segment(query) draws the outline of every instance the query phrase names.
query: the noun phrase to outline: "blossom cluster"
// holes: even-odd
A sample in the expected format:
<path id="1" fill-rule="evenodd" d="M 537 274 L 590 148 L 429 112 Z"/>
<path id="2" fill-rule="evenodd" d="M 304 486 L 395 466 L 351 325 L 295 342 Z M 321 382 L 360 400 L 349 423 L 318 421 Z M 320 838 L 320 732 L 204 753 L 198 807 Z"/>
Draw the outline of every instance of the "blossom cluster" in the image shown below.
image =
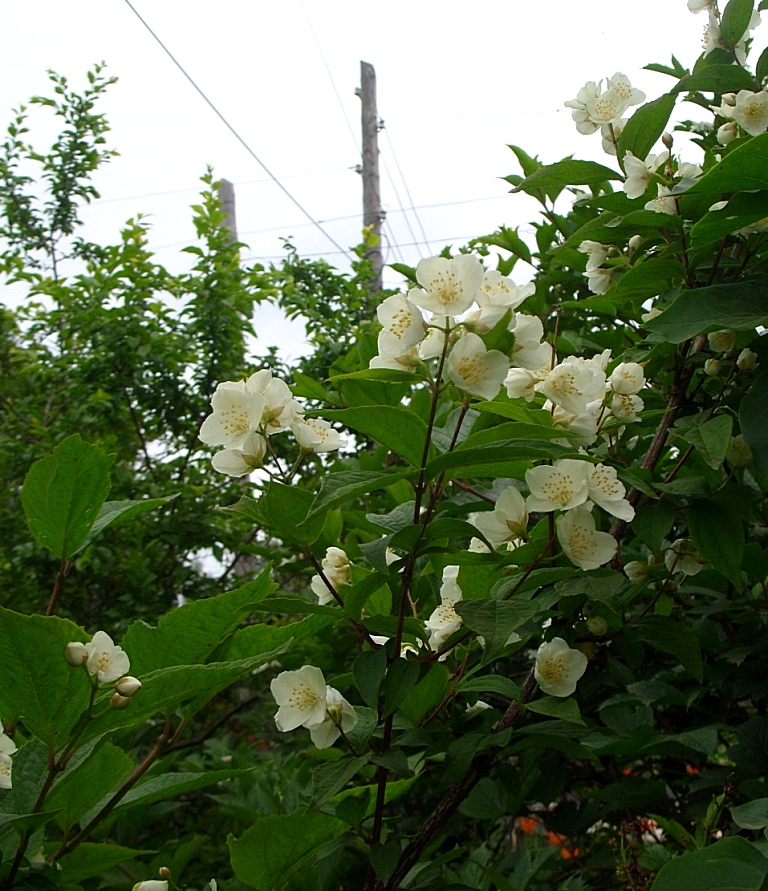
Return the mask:
<path id="1" fill-rule="evenodd" d="M 99 687 L 115 682 L 114 691 L 110 705 L 117 710 L 128 707 L 132 698 L 141 688 L 142 684 L 138 679 L 127 675 L 130 668 L 130 659 L 121 647 L 115 644 L 105 631 L 97 631 L 89 642 L 85 643 L 78 641 L 70 642 L 65 649 L 65 659 L 72 666 L 85 668 L 88 674 Z"/>
<path id="2" fill-rule="evenodd" d="M 207 445 L 224 447 L 212 459 L 213 469 L 231 476 L 244 476 L 261 466 L 268 449 L 268 437 L 290 429 L 303 451 L 319 453 L 331 451 L 344 447 L 347 443 L 328 422 L 322 419 L 305 417 L 303 406 L 296 400 L 285 382 L 272 376 L 270 369 L 262 369 L 244 380 L 223 382 L 218 385 L 211 400 L 213 411 L 203 422 L 199 434 L 199 439 Z"/>
<path id="3" fill-rule="evenodd" d="M 496 270 L 486 271 L 478 257 L 467 254 L 452 258 L 434 257 L 421 260 L 415 269 L 419 287 L 387 297 L 378 307 L 377 314 L 382 327 L 378 340 L 378 354 L 369 363 L 371 368 L 413 370 L 426 360 L 446 355 L 446 375 L 459 390 L 482 399 L 491 400 L 497 395 L 512 366 L 538 370 L 550 362 L 552 353 L 549 345 L 543 342 L 543 325 L 537 317 L 515 313 L 516 308 L 534 292 L 534 285 L 519 286 Z M 511 358 L 499 350 L 486 348 L 481 336 L 505 318 L 515 341 Z"/>
<path id="4" fill-rule="evenodd" d="M 357 725 L 358 718 L 353 706 L 334 688 L 327 685 L 321 669 L 306 664 L 299 670 L 282 672 L 271 681 L 270 689 L 279 708 L 275 716 L 275 723 L 279 731 L 287 732 L 302 726 L 309 729 L 312 740 L 316 747 L 321 749 L 330 747 L 342 733 L 348 733 Z"/>

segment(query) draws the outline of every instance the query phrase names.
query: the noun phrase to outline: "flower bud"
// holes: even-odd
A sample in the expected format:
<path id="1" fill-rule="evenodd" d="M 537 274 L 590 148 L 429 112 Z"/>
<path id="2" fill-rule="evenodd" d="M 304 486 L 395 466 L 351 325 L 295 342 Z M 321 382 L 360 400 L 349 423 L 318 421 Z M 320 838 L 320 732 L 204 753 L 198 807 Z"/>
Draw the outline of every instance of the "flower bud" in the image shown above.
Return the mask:
<path id="1" fill-rule="evenodd" d="M 118 710 L 122 710 L 128 707 L 131 702 L 131 698 L 123 696 L 117 692 L 111 697 L 110 704 L 111 708 Z"/>
<path id="2" fill-rule="evenodd" d="M 718 331 L 709 333 L 708 338 L 709 347 L 713 352 L 726 353 L 734 349 L 736 341 L 736 335 L 734 331 L 730 329 L 722 329 Z"/>
<path id="3" fill-rule="evenodd" d="M 647 563 L 640 561 L 631 561 L 624 565 L 624 571 L 631 582 L 641 582 L 648 578 L 651 569 Z"/>
<path id="4" fill-rule="evenodd" d="M 671 151 L 673 144 L 673 135 L 666 131 L 662 135 L 662 142 L 667 150 Z"/>
<path id="5" fill-rule="evenodd" d="M 71 642 L 67 644 L 65 651 L 65 660 L 71 665 L 77 667 L 84 665 L 87 661 L 88 657 L 88 652 L 84 643 L 80 642 Z"/>
<path id="6" fill-rule="evenodd" d="M 141 689 L 142 684 L 137 678 L 130 676 L 124 676 L 117 681 L 115 685 L 115 689 L 117 693 L 124 697 L 129 698 Z"/>
<path id="7" fill-rule="evenodd" d="M 704 364 L 704 371 L 707 376 L 716 377 L 721 373 L 722 364 L 720 360 L 715 358 L 708 358 Z"/>
<path id="8" fill-rule="evenodd" d="M 641 235 L 637 234 L 629 238 L 628 246 L 630 251 L 634 251 L 639 249 L 643 243 L 643 239 Z"/>
<path id="9" fill-rule="evenodd" d="M 171 871 L 168 867 L 163 866 L 159 868 L 158 873 L 162 879 L 168 879 L 170 880 L 172 876 Z"/>
<path id="10" fill-rule="evenodd" d="M 738 133 L 738 129 L 735 121 L 728 121 L 717 129 L 717 140 L 719 144 L 724 146 L 727 145 L 737 137 Z"/>
<path id="11" fill-rule="evenodd" d="M 168 881 L 149 880 L 136 883 L 132 888 L 132 891 L 168 891 L 169 885 Z"/>
<path id="12" fill-rule="evenodd" d="M 603 636 L 608 630 L 608 623 L 604 618 L 597 616 L 593 616 L 587 619 L 587 626 L 589 631 L 596 636 Z"/>
<path id="13" fill-rule="evenodd" d="M 726 459 L 732 467 L 737 468 L 748 466 L 753 461 L 753 454 L 749 446 L 744 439 L 742 434 L 732 437 L 727 448 L 726 455 Z"/>
<path id="14" fill-rule="evenodd" d="M 757 364 L 757 354 L 749 348 L 744 348 L 739 354 L 736 361 L 738 369 L 741 371 L 749 371 Z"/>

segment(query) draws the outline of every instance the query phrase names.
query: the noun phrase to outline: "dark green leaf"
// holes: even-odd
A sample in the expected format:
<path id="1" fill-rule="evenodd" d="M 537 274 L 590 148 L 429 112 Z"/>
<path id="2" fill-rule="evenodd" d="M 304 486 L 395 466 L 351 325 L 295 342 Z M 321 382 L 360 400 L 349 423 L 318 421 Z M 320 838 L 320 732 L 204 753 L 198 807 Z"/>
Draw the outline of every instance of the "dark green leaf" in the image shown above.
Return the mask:
<path id="1" fill-rule="evenodd" d="M 605 296 L 607 300 L 616 305 L 620 305 L 630 301 L 640 302 L 651 296 L 655 296 L 683 280 L 685 275 L 685 268 L 678 260 L 659 258 L 651 258 L 632 267 L 618 279 Z"/>
<path id="2" fill-rule="evenodd" d="M 722 13 L 720 27 L 720 41 L 727 46 L 734 47 L 744 36 L 747 30 L 754 11 L 754 0 L 729 0 Z"/>
<path id="3" fill-rule="evenodd" d="M 129 860 L 155 853 L 151 850 L 141 850 L 110 844 L 83 842 L 61 861 L 63 879 L 68 883 L 76 883 L 88 878 L 100 875 Z"/>
<path id="4" fill-rule="evenodd" d="M 755 67 L 756 77 L 759 83 L 763 84 L 768 76 L 768 48 L 765 48 L 761 53 Z"/>
<path id="5" fill-rule="evenodd" d="M 504 676 L 492 674 L 474 675 L 462 681 L 457 691 L 462 693 L 473 692 L 491 692 L 515 701 L 522 702 L 522 693 L 518 684 Z"/>
<path id="6" fill-rule="evenodd" d="M 731 436 L 733 423 L 730 415 L 717 415 L 711 418 L 705 412 L 695 416 L 687 416 L 678 420 L 675 425 L 672 432 L 678 437 L 695 446 L 704 460 L 710 467 L 717 469 L 722 466 Z"/>
<path id="7" fill-rule="evenodd" d="M 706 193 L 716 193 L 726 198 L 728 193 L 764 189 L 768 189 L 768 132 L 747 140 L 729 153 L 703 176 L 687 191 L 686 195 Z"/>
<path id="8" fill-rule="evenodd" d="M 701 649 L 697 635 L 692 629 L 670 618 L 657 615 L 647 616 L 634 626 L 634 632 L 639 639 L 646 642 L 656 649 L 671 654 L 677 658 L 693 677 L 702 683 L 703 677 L 703 666 L 701 656 Z"/>
<path id="9" fill-rule="evenodd" d="M 660 553 L 662 543 L 669 533 L 676 518 L 676 510 L 664 500 L 643 505 L 638 508 L 632 524 L 632 529 L 648 546 L 655 555 Z"/>
<path id="10" fill-rule="evenodd" d="M 387 671 L 384 684 L 384 703 L 382 716 L 386 717 L 395 712 L 407 694 L 418 680 L 419 676 L 419 667 L 417 663 L 409 662 L 405 659 L 398 657 L 393 660 Z"/>
<path id="11" fill-rule="evenodd" d="M 624 127 L 619 140 L 618 151 L 619 157 L 623 158 L 627 151 L 631 151 L 635 157 L 644 160 L 666 128 L 667 124 L 676 102 L 676 92 L 671 92 L 643 105 L 634 112 Z"/>
<path id="12" fill-rule="evenodd" d="M 702 850 L 684 854 L 664 865 L 651 887 L 651 891 L 747 891 L 761 891 L 768 869 L 768 861 L 757 848 L 744 838 L 736 836 L 722 839 Z"/>
<path id="13" fill-rule="evenodd" d="M 768 798 L 761 798 L 730 809 L 732 819 L 740 827 L 744 829 L 755 830 L 764 829 L 768 824 Z"/>
<path id="14" fill-rule="evenodd" d="M 737 193 L 730 199 L 725 207 L 715 210 L 711 210 L 696 222 L 691 232 L 692 243 L 697 247 L 720 239 L 768 216 L 768 189 L 754 192 Z"/>
<path id="15" fill-rule="evenodd" d="M 521 461 L 534 461 L 538 459 L 557 458 L 572 452 L 568 448 L 556 443 L 550 443 L 531 440 L 521 444 L 515 442 L 499 443 L 495 446 L 465 450 L 460 450 L 442 455 L 429 462 L 426 469 L 426 477 L 430 479 L 446 471 L 451 478 L 458 476 L 514 476 L 514 472 L 506 473 L 505 468 L 514 471 L 519 469 L 513 463 Z"/>
<path id="16" fill-rule="evenodd" d="M 80 549 L 88 545 L 93 539 L 98 534 L 106 527 L 115 523 L 120 522 L 160 507 L 172 500 L 178 496 L 173 495 L 165 497 L 161 497 L 136 501 L 124 501 L 104 502 L 87 536 Z"/>
<path id="17" fill-rule="evenodd" d="M 22 491 L 22 501 L 29 528 L 37 541 L 60 558 L 67 559 L 76 553 L 84 543 L 101 509 L 110 487 L 109 471 L 114 459 L 98 448 L 84 443 L 77 433 L 62 442 L 52 453 L 34 464 L 25 479 Z"/>
<path id="18" fill-rule="evenodd" d="M 758 476 L 768 472 L 768 373 L 764 372 L 758 376 L 742 399 L 739 415 L 739 420 L 743 437 L 752 451 Z"/>
<path id="19" fill-rule="evenodd" d="M 401 713 L 416 727 L 429 710 L 441 702 L 448 688 L 448 671 L 442 663 L 434 663 L 426 674 L 407 694 L 400 705 Z"/>
<path id="20" fill-rule="evenodd" d="M 243 496 L 236 504 L 224 509 L 246 516 L 270 533 L 284 542 L 307 546 L 313 543 L 321 533 L 324 521 L 324 512 L 320 511 L 307 518 L 315 500 L 313 494 L 297 486 L 286 485 L 272 481 L 258 500 Z"/>
<path id="21" fill-rule="evenodd" d="M 730 284 L 720 284 L 698 289 L 683 291 L 661 315 L 645 323 L 644 327 L 650 332 L 661 336 L 668 342 L 681 343 L 690 338 L 704 332 L 721 328 L 730 328 L 736 330 L 753 330 L 758 326 L 768 324 L 768 278 L 762 277 L 757 279 Z"/>
<path id="22" fill-rule="evenodd" d="M 572 185 L 591 185 L 621 179 L 621 175 L 614 170 L 592 161 L 586 161 L 567 159 L 556 163 L 543 167 L 528 175 L 521 184 L 511 191 L 516 192 L 522 191 L 532 195 L 538 190 L 542 190 L 553 198 L 566 187 Z"/>
<path id="23" fill-rule="evenodd" d="M 313 807 L 319 809 L 331 798 L 343 789 L 352 778 L 370 759 L 370 755 L 356 757 L 345 757 L 338 761 L 322 765 L 314 769 L 312 773 L 313 792 L 312 801 Z"/>
<path id="24" fill-rule="evenodd" d="M 352 668 L 352 672 L 355 684 L 363 699 L 373 710 L 377 711 L 379 691 L 386 672 L 387 658 L 384 649 L 363 651 L 356 659 Z"/>
<path id="25" fill-rule="evenodd" d="M 492 599 L 488 600 L 470 600 L 458 602 L 455 607 L 456 612 L 461 616 L 466 626 L 484 638 L 486 657 L 489 658 L 497 654 L 506 646 L 508 638 L 521 625 L 540 614 L 542 610 L 538 605 L 530 601 L 514 600 L 502 601 Z"/>
<path id="26" fill-rule="evenodd" d="M 678 85 L 673 92 L 678 93 L 683 91 L 690 92 L 694 91 L 711 92 L 719 95 L 730 92 L 737 92 L 743 89 L 754 90 L 754 80 L 747 70 L 738 65 L 732 64 L 712 64 L 692 74 L 681 78 Z"/>
<path id="27" fill-rule="evenodd" d="M 357 497 L 392 485 L 400 480 L 410 478 L 413 472 L 393 471 L 388 472 L 372 471 L 350 471 L 348 472 L 328 473 L 323 477 L 319 491 L 314 501 L 308 517 L 312 517 L 316 514 L 342 504 Z"/>
<path id="28" fill-rule="evenodd" d="M 550 696 L 546 696 L 541 698 L 533 700 L 526 705 L 527 709 L 535 713 L 586 726 L 586 723 L 581 715 L 578 705 L 575 700 L 569 697 L 565 698 L 559 698 Z"/>
<path id="29" fill-rule="evenodd" d="M 741 565 L 745 541 L 743 525 L 740 517 L 723 505 L 714 506 L 710 501 L 699 501 L 690 506 L 688 514 L 689 529 L 695 546 L 706 558 L 714 568 L 740 589 L 741 585 Z"/>
<path id="30" fill-rule="evenodd" d="M 324 416 L 331 420 L 335 420 L 356 431 L 370 437 L 415 467 L 421 467 L 427 432 L 426 424 L 417 414 L 407 408 L 383 405 L 370 405 L 359 408 L 352 408 L 325 412 Z"/>

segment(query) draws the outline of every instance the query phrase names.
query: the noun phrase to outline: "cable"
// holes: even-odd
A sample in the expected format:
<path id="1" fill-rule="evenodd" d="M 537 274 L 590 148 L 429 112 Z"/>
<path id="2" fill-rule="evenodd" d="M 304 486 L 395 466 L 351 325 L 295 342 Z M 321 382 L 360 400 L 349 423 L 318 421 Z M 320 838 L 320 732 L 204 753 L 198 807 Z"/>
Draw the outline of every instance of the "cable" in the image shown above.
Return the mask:
<path id="1" fill-rule="evenodd" d="M 167 55 L 206 103 L 258 164 L 262 167 L 269 177 L 299 209 L 338 250 L 342 254 L 351 260 L 353 256 L 335 241 L 289 191 L 261 160 L 186 71 L 135 8 L 129 0 L 125 0 L 125 2 Z"/>
<path id="2" fill-rule="evenodd" d="M 411 194 L 399 163 L 393 145 L 386 128 L 382 128 L 384 132 L 397 168 L 404 186 L 411 207 L 423 236 L 425 245 L 430 252 L 432 251 L 431 246 L 427 237 L 426 233 L 414 204 Z"/>
<path id="3" fill-rule="evenodd" d="M 410 220 L 403 206 L 403 202 L 399 194 L 393 178 L 390 172 L 386 161 L 382 158 L 384 169 L 395 194 L 396 199 L 400 208 L 392 209 L 392 212 L 402 212 L 404 215 L 406 225 L 412 238 L 416 241 L 417 237 L 411 225 Z M 419 250 L 420 255 L 421 257 L 421 250 Z"/>
<path id="4" fill-rule="evenodd" d="M 436 241 L 441 241 L 446 244 L 458 241 L 465 241 L 475 237 L 474 234 L 437 238 Z M 259 256 L 254 254 L 243 258 L 244 261 L 257 260 L 261 261 L 281 259 L 285 256 L 284 254 L 278 255 Z M 324 257 L 333 254 L 343 253 L 340 251 L 329 251 L 327 252 L 321 252 L 301 253 L 301 257 Z M 392 245 L 393 249 L 398 248 L 414 246 L 418 246 L 422 242 L 414 242 L 410 243 L 401 243 Z"/>
<path id="5" fill-rule="evenodd" d="M 308 23 L 335 94 L 339 104 L 358 153 L 361 154 L 361 149 L 354 130 L 348 117 L 342 100 L 329 67 L 321 45 L 315 30 L 309 13 L 303 0 L 301 0 L 301 4 L 307 18 Z"/>

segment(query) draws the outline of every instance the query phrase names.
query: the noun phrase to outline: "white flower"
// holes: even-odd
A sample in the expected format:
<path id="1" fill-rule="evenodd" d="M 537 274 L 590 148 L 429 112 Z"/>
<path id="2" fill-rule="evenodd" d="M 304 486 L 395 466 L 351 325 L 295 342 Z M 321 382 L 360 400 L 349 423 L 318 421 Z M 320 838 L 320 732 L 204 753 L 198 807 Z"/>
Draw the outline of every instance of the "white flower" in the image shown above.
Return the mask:
<path id="1" fill-rule="evenodd" d="M 742 89 L 736 96 L 735 107 L 733 111 L 733 119 L 748 133 L 753 136 L 759 135 L 768 129 L 768 91 L 764 90 L 757 92 Z"/>
<path id="2" fill-rule="evenodd" d="M 552 360 L 552 348 L 547 342 L 541 342 L 544 335 L 543 324 L 538 317 L 520 313 L 515 317 L 514 324 L 510 326 L 514 333 L 515 339 L 512 355 L 512 363 L 516 366 L 537 372 L 546 366 L 548 371 Z"/>
<path id="3" fill-rule="evenodd" d="M 753 369 L 757 363 L 757 354 L 749 348 L 744 348 L 739 354 L 736 361 L 737 366 L 740 371 L 748 371 Z"/>
<path id="4" fill-rule="evenodd" d="M 260 426 L 266 403 L 264 395 L 247 387 L 245 381 L 232 382 L 228 381 L 218 384 L 211 401 L 214 412 L 203 421 L 198 439 L 209 445 L 224 446 L 233 449 L 241 449 L 251 433 L 257 431 Z"/>
<path id="5" fill-rule="evenodd" d="M 590 500 L 615 517 L 630 522 L 634 517 L 635 513 L 634 509 L 624 497 L 626 491 L 624 485 L 618 480 L 616 469 L 599 463 L 593 467 L 587 478 L 588 491 Z"/>
<path id="6" fill-rule="evenodd" d="M 492 400 L 498 393 L 509 370 L 509 361 L 503 353 L 497 350 L 487 350 L 481 338 L 475 334 L 469 333 L 460 338 L 451 351 L 447 364 L 449 377 L 457 387 L 471 394 L 487 400 Z"/>
<path id="7" fill-rule="evenodd" d="M 17 751 L 17 745 L 4 733 L 0 733 L 0 789 L 8 790 L 12 788 L 12 761 L 10 756 Z"/>
<path id="8" fill-rule="evenodd" d="M 87 662 L 88 656 L 88 651 L 84 643 L 80 642 L 69 642 L 65 649 L 65 659 L 71 666 L 78 667 L 83 665 Z"/>
<path id="9" fill-rule="evenodd" d="M 610 386 L 614 393 L 626 395 L 633 395 L 638 393 L 642 389 L 645 384 L 645 378 L 642 366 L 638 363 L 632 362 L 627 363 L 620 363 L 614 370 L 609 379 Z"/>
<path id="10" fill-rule="evenodd" d="M 564 445 L 577 446 L 586 448 L 593 444 L 597 437 L 599 416 L 602 410 L 602 401 L 596 401 L 588 403 L 584 411 L 578 414 L 569 413 L 562 407 L 552 405 L 548 400 L 543 407 L 552 412 L 553 425 L 557 428 L 565 430 L 572 434 L 570 438 L 564 441 Z"/>
<path id="11" fill-rule="evenodd" d="M 633 395 L 615 394 L 612 399 L 610 406 L 611 411 L 615 418 L 625 423 L 631 423 L 639 420 L 638 413 L 642 411 L 644 407 L 644 402 L 639 396 Z"/>
<path id="12" fill-rule="evenodd" d="M 595 241 L 585 240 L 579 244 L 578 251 L 582 253 L 586 253 L 588 258 L 586 269 L 587 273 L 591 272 L 599 268 L 608 257 L 612 246 L 607 246 Z"/>
<path id="13" fill-rule="evenodd" d="M 336 547 L 329 547 L 321 563 L 324 575 L 337 593 L 340 586 L 351 584 L 351 569 L 349 560 L 344 550 Z M 334 600 L 333 592 L 320 575 L 316 574 L 312 576 L 310 584 L 313 592 L 318 598 L 318 604 L 324 605 Z"/>
<path id="14" fill-rule="evenodd" d="M 556 521 L 557 536 L 564 553 L 574 564 L 585 570 L 595 569 L 611 560 L 617 551 L 617 542 L 610 534 L 595 530 L 595 518 L 586 507 L 578 507 L 558 517 Z"/>
<path id="15" fill-rule="evenodd" d="M 633 88 L 628 78 L 624 74 L 617 72 L 611 78 L 607 79 L 607 87 L 616 91 L 623 100 L 630 106 L 639 104 L 645 101 L 646 96 L 643 91 Z"/>
<path id="16" fill-rule="evenodd" d="M 731 329 L 722 329 L 717 331 L 712 332 L 707 335 L 709 347 L 713 352 L 726 353 L 730 352 L 735 348 L 736 342 L 736 333 Z"/>
<path id="17" fill-rule="evenodd" d="M 585 503 L 588 497 L 587 473 L 591 465 L 586 461 L 571 459 L 561 459 L 550 465 L 543 465 L 527 470 L 524 476 L 531 492 L 526 501 L 526 508 L 532 512 L 543 512 L 557 510 L 569 510 Z"/>
<path id="18" fill-rule="evenodd" d="M 515 486 L 509 486 L 502 491 L 497 500 L 493 511 L 474 513 L 470 515 L 469 522 L 473 525 L 496 547 L 502 544 L 519 539 L 525 534 L 528 518 L 524 499 Z"/>
<path id="19" fill-rule="evenodd" d="M 753 454 L 749 446 L 744 439 L 743 435 L 740 434 L 731 438 L 726 453 L 726 458 L 728 462 L 732 467 L 736 468 L 748 466 L 753 461 Z"/>
<path id="20" fill-rule="evenodd" d="M 722 367 L 722 361 L 716 358 L 708 358 L 704 364 L 704 371 L 707 376 L 716 377 L 721 373 Z"/>
<path id="21" fill-rule="evenodd" d="M 402 371 L 414 371 L 417 366 L 422 364 L 419 353 L 419 345 L 410 346 L 402 352 L 396 343 L 386 337 L 386 332 L 382 331 L 379 335 L 378 342 L 379 354 L 369 360 L 369 368 L 385 368 Z"/>
<path id="22" fill-rule="evenodd" d="M 673 215 L 677 213 L 677 207 L 675 198 L 671 194 L 670 189 L 658 183 L 657 197 L 651 200 L 644 205 L 644 209 L 653 211 L 657 213 L 661 213 Z"/>
<path id="23" fill-rule="evenodd" d="M 86 666 L 89 675 L 97 677 L 99 685 L 109 683 L 127 674 L 130 668 L 129 656 L 119 646 L 115 645 L 109 635 L 102 631 L 97 631 L 90 642 L 85 644 L 88 655 Z"/>
<path id="24" fill-rule="evenodd" d="M 382 346 L 389 352 L 395 352 L 398 348 L 400 354 L 419 343 L 427 333 L 423 317 L 418 308 L 402 292 L 386 298 L 377 308 L 378 321 L 384 326 L 379 339 L 379 350 L 381 354 L 385 351 Z"/>
<path id="25" fill-rule="evenodd" d="M 411 289 L 408 296 L 411 301 L 419 307 L 441 317 L 458 315 L 469 309 L 475 299 L 484 277 L 484 270 L 480 260 L 476 256 L 462 254 L 450 260 L 442 257 L 423 258 L 418 264 L 416 270 L 416 278 L 422 288 Z"/>
<path id="26" fill-rule="evenodd" d="M 260 427 L 266 435 L 287 430 L 292 422 L 303 418 L 303 410 L 300 404 L 294 399 L 288 386 L 284 381 L 272 377 L 270 369 L 263 369 L 250 376 L 246 381 L 246 389 L 264 397 L 265 404 L 260 423 Z"/>
<path id="27" fill-rule="evenodd" d="M 650 567 L 648 563 L 644 561 L 630 561 L 624 565 L 623 569 L 629 580 L 636 583 L 644 581 L 649 577 L 650 571 Z"/>
<path id="28" fill-rule="evenodd" d="M 602 81 L 597 84 L 593 81 L 588 82 L 578 93 L 576 99 L 567 101 L 564 105 L 572 109 L 572 118 L 576 124 L 579 132 L 586 135 L 596 132 L 602 126 L 618 123 L 624 113 L 630 106 L 644 101 L 645 95 L 640 91 L 633 88 L 625 75 L 618 72 L 606 82 L 606 91 L 602 92 Z"/>
<path id="29" fill-rule="evenodd" d="M 580 650 L 570 648 L 562 638 L 556 637 L 550 641 L 542 643 L 537 652 L 534 673 L 536 681 L 543 692 L 549 695 L 560 697 L 565 697 L 570 695 L 575 691 L 578 680 L 582 677 L 586 670 L 588 662 L 587 658 Z"/>
<path id="30" fill-rule="evenodd" d="M 284 671 L 271 681 L 270 688 L 273 696 L 279 708 L 275 716 L 275 723 L 279 731 L 286 732 L 301 726 L 307 727 L 313 724 L 319 724 L 324 721 L 326 712 L 326 693 L 327 687 L 322 671 L 314 666 L 304 665 L 301 669 L 293 671 Z"/>
<path id="31" fill-rule="evenodd" d="M 619 121 L 615 122 L 611 125 L 604 125 L 600 128 L 603 150 L 608 154 L 616 156 L 617 152 L 617 145 L 628 119 L 622 117 Z"/>
<path id="32" fill-rule="evenodd" d="M 664 552 L 664 560 L 667 570 L 672 573 L 681 573 L 685 575 L 696 575 L 702 568 L 706 560 L 689 539 L 678 539 Z"/>
<path id="33" fill-rule="evenodd" d="M 598 365 L 581 357 L 568 356 L 548 373 L 544 381 L 542 389 L 547 398 L 570 413 L 578 415 L 586 411 L 588 404 L 597 400 L 602 401 L 606 392 L 606 376 L 604 370 Z"/>
<path id="34" fill-rule="evenodd" d="M 221 450 L 212 456 L 211 463 L 214 469 L 229 476 L 238 477 L 246 475 L 262 465 L 267 446 L 266 440 L 260 433 L 252 432 L 246 438 L 241 448 Z"/>
<path id="35" fill-rule="evenodd" d="M 714 8 L 715 0 L 688 0 L 688 8 L 691 12 L 696 13 L 705 10 L 710 10 Z"/>
<path id="36" fill-rule="evenodd" d="M 294 421 L 290 426 L 299 444 L 303 449 L 317 453 L 332 451 L 347 446 L 347 441 L 341 438 L 340 434 L 332 428 L 329 422 L 318 418 L 311 418 L 300 421 Z"/>
<path id="37" fill-rule="evenodd" d="M 441 356 L 446 346 L 446 338 L 449 344 L 455 342 L 462 333 L 456 330 L 456 320 L 452 317 L 439 317 L 434 315 L 430 318 L 426 336 L 418 346 L 418 355 L 423 360 Z"/>
<path id="38" fill-rule="evenodd" d="M 169 885 L 168 881 L 152 880 L 142 881 L 137 883 L 132 887 L 132 891 L 168 891 Z"/>
<path id="39" fill-rule="evenodd" d="M 587 273 L 587 284 L 589 289 L 593 294 L 602 295 L 608 292 L 612 285 L 614 269 L 610 268 L 599 268 Z"/>
<path id="40" fill-rule="evenodd" d="M 326 690 L 326 711 L 323 720 L 317 723 L 306 725 L 309 730 L 312 741 L 318 749 L 322 749 L 330 747 L 340 735 L 342 731 L 346 734 L 354 728 L 358 722 L 358 717 L 353 706 L 333 687 L 328 686 Z"/>
<path id="41" fill-rule="evenodd" d="M 538 382 L 538 378 L 531 372 L 522 368 L 511 368 L 508 373 L 504 381 L 504 385 L 510 398 L 523 398 L 527 401 L 531 401 L 535 395 L 535 387 Z"/>
<path id="42" fill-rule="evenodd" d="M 642 196 L 650 183 L 653 174 L 669 157 L 669 152 L 665 151 L 658 155 L 649 155 L 645 161 L 636 158 L 632 152 L 626 151 L 624 159 L 624 167 L 626 174 L 626 179 L 624 185 L 624 190 L 628 198 L 633 199 Z"/>
<path id="43" fill-rule="evenodd" d="M 736 100 L 736 93 L 726 93 L 721 96 L 721 106 L 711 106 L 711 110 L 715 113 L 729 120 L 733 119 L 733 112 L 735 108 Z"/>
<path id="44" fill-rule="evenodd" d="M 430 632 L 429 645 L 433 651 L 439 650 L 446 640 L 462 626 L 462 620 L 455 610 L 455 604 L 462 599 L 462 593 L 457 581 L 460 566 L 446 566 L 443 571 L 440 594 L 441 598 L 441 603 L 432 613 L 425 624 L 426 630 Z M 441 660 L 445 658 L 445 653 Z"/>

